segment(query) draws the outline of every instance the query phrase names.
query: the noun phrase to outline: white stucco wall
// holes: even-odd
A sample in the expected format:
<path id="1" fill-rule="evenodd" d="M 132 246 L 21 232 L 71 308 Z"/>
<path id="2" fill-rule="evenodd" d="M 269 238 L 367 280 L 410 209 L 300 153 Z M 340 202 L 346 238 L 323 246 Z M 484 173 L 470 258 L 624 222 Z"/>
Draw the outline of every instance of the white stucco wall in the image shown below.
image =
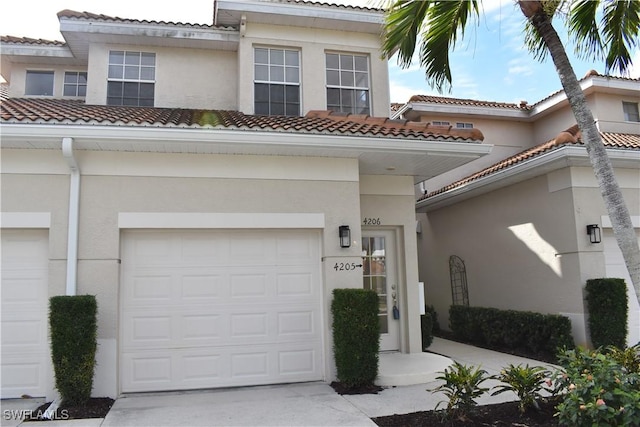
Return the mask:
<path id="1" fill-rule="evenodd" d="M 368 55 L 370 67 L 370 81 L 371 115 L 388 117 L 390 104 L 387 61 L 380 59 L 379 36 L 345 31 L 335 31 L 288 26 L 269 25 L 247 22 L 245 35 L 241 38 L 238 50 L 238 102 L 240 111 L 251 115 L 254 111 L 253 96 L 254 46 L 267 47 L 278 47 L 299 50 L 301 54 L 301 115 L 311 110 L 327 110 L 326 102 L 325 51 Z"/>
<path id="2" fill-rule="evenodd" d="M 236 52 L 216 50 L 173 48 L 154 46 L 103 44 L 92 43 L 90 47 L 88 68 L 89 72 L 86 102 L 90 104 L 106 105 L 109 50 L 116 50 L 156 53 L 155 107 L 218 109 L 236 110 L 237 106 L 236 96 L 237 90 Z"/>
<path id="3" fill-rule="evenodd" d="M 427 304 L 435 305 L 442 327 L 448 328 L 448 309 L 452 302 L 448 259 L 450 255 L 459 255 L 466 263 L 470 305 L 533 311 L 566 315 L 572 320 L 574 337 L 577 344 L 589 344 L 585 324 L 584 287 L 587 279 L 605 276 L 605 263 L 602 245 L 591 245 L 585 232 L 587 224 L 600 223 L 601 215 L 607 215 L 591 168 L 564 168 L 551 173 L 481 195 L 419 216 L 423 232 L 418 238 L 420 279 L 425 282 Z M 617 169 L 616 174 L 632 216 L 640 213 L 640 172 L 636 169 Z"/>

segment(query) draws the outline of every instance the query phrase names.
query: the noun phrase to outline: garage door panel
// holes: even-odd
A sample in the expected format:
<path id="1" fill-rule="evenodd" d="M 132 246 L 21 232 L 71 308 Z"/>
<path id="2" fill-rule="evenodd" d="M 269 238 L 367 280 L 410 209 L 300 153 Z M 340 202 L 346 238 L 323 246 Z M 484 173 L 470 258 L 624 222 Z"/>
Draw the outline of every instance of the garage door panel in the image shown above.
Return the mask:
<path id="1" fill-rule="evenodd" d="M 18 398 L 25 394 L 36 396 L 44 396 L 48 377 L 50 372 L 50 362 L 47 330 L 48 320 L 48 234 L 46 230 L 37 230 L 3 229 L 1 237 L 2 241 L 1 280 L 1 374 L 2 383 L 1 398 Z"/>
<path id="2" fill-rule="evenodd" d="M 124 392 L 234 386 L 321 379 L 320 276 L 318 234 L 307 231 L 279 231 L 192 231 L 152 232 L 163 237 L 158 239 L 148 232 L 129 232 L 123 237 L 122 344 L 122 383 Z M 138 250 L 137 240 L 140 235 L 147 242 L 162 241 L 164 248 L 171 248 L 172 254 L 160 265 L 148 257 L 154 254 L 153 249 Z M 155 369 L 162 369 L 170 372 L 154 374 Z M 143 263 L 137 257 L 138 253 L 144 255 Z"/>
<path id="3" fill-rule="evenodd" d="M 174 312 L 176 308 L 154 309 L 139 310 L 136 314 L 123 317 L 123 323 L 130 326 L 123 331 L 122 344 L 124 349 L 128 351 L 142 350 L 146 348 L 173 348 L 206 346 L 247 345 L 269 343 L 275 344 L 300 340 L 313 339 L 319 332 L 319 317 L 317 311 L 310 307 L 302 307 L 294 303 L 283 306 L 263 307 L 263 312 L 241 306 L 197 307 L 188 313 Z"/>
<path id="4" fill-rule="evenodd" d="M 311 378 L 321 378 L 320 365 L 320 352 L 293 343 L 278 350 L 266 345 L 256 346 L 249 350 L 245 347 L 226 347 L 213 351 L 209 349 L 177 349 L 168 355 L 162 350 L 132 357 L 128 355 L 123 356 L 123 390 L 148 391 L 255 385 L 288 382 L 307 381 Z"/>

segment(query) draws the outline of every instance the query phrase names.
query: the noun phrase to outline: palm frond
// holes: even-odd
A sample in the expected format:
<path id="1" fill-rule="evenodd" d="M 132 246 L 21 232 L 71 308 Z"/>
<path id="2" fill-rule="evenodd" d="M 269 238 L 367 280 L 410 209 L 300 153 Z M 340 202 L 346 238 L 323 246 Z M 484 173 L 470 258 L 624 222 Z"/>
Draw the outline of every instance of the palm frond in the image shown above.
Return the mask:
<path id="1" fill-rule="evenodd" d="M 603 55 L 603 44 L 598 29 L 597 14 L 601 1 L 583 0 L 573 2 L 572 6 L 567 24 L 568 24 L 569 33 L 575 40 L 575 49 L 577 56 L 583 59 L 587 57 L 601 59 Z"/>
<path id="2" fill-rule="evenodd" d="M 397 0 L 388 7 L 385 18 L 384 31 L 384 39 L 382 49 L 383 55 L 390 56 L 398 51 L 398 64 L 403 68 L 408 68 L 411 64 L 413 55 L 416 48 L 418 36 L 423 23 L 427 15 L 427 11 L 431 5 L 431 1 L 409 0 Z"/>
<path id="3" fill-rule="evenodd" d="M 450 89 L 452 80 L 451 75 L 449 56 L 450 51 L 454 49 L 459 34 L 460 38 L 464 37 L 465 28 L 470 17 L 477 19 L 479 15 L 478 1 L 462 1 L 435 1 L 429 10 L 424 31 L 422 35 L 422 42 L 419 54 L 420 64 L 425 70 L 429 84 L 441 93 L 446 87 Z"/>
<path id="4" fill-rule="evenodd" d="M 611 71 L 618 71 L 624 74 L 632 64 L 631 51 L 640 44 L 638 38 L 640 31 L 640 1 L 636 0 L 627 0 L 625 1 L 610 1 L 605 4 L 603 16 L 601 21 L 602 35 L 606 52 L 605 68 L 607 73 Z"/>

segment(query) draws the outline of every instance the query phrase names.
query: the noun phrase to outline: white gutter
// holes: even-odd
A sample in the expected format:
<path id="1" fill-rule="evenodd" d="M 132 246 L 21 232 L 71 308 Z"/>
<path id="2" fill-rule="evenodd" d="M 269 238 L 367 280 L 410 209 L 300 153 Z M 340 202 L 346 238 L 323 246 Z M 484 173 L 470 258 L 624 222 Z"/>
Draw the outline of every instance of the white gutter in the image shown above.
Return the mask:
<path id="1" fill-rule="evenodd" d="M 80 170 L 73 152 L 73 138 L 67 137 L 62 138 L 62 152 L 70 168 L 70 182 L 69 201 L 68 224 L 67 261 L 66 295 L 76 295 L 77 287 L 78 240 L 79 218 L 80 176 Z"/>
<path id="2" fill-rule="evenodd" d="M 450 142 L 434 136 L 433 141 L 417 139 L 390 138 L 378 136 L 343 136 L 319 133 L 315 134 L 304 134 L 288 132 L 252 130 L 233 130 L 217 128 L 206 128 L 142 126 L 138 127 L 122 126 L 79 125 L 30 123 L 28 124 L 3 122 L 2 127 L 3 139 L 18 138 L 28 138 L 31 142 L 37 138 L 57 138 L 73 132 L 77 140 L 91 141 L 92 149 L 105 150 L 112 149 L 119 145 L 126 146 L 126 150 L 131 151 L 133 145 L 144 147 L 160 146 L 165 152 L 171 143 L 178 143 L 181 147 L 188 143 L 202 144 L 206 146 L 222 146 L 230 143 L 234 148 L 257 146 L 262 147 L 278 147 L 308 149 L 319 149 L 325 152 L 330 149 L 347 152 L 360 150 L 371 153 L 401 153 L 432 154 L 437 153 L 474 156 L 489 154 L 493 145 L 476 142 Z"/>

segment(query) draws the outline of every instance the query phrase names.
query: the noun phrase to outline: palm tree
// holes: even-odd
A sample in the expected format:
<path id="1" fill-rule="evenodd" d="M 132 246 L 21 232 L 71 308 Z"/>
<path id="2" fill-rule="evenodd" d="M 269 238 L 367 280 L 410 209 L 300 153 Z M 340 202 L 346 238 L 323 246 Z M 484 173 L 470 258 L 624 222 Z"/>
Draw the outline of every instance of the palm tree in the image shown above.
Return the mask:
<path id="1" fill-rule="evenodd" d="M 613 71 L 625 72 L 632 63 L 630 52 L 637 45 L 640 25 L 640 0 L 615 1 L 565 0 L 533 1 L 515 0 L 527 20 L 526 44 L 536 57 L 543 58 L 547 52 L 551 56 L 579 128 L 598 182 L 603 200 L 609 215 L 617 242 L 621 250 L 639 301 L 640 297 L 640 250 L 629 212 L 613 172 L 612 166 L 591 112 L 587 105 L 585 97 L 562 43 L 552 23 L 552 19 L 560 10 L 567 21 L 570 35 L 574 36 L 578 50 L 583 56 L 596 58 L 605 56 L 606 73 Z M 465 28 L 469 19 L 478 19 L 480 12 L 479 2 L 475 0 L 390 0 L 386 11 L 383 53 L 388 56 L 397 51 L 399 65 L 406 68 L 410 65 L 420 37 L 419 61 L 425 70 L 427 81 L 440 92 L 451 85 L 452 81 L 449 63 L 449 51 L 455 47 L 458 36 L 463 37 Z M 602 18 L 598 24 L 597 15 L 602 10 Z"/>

